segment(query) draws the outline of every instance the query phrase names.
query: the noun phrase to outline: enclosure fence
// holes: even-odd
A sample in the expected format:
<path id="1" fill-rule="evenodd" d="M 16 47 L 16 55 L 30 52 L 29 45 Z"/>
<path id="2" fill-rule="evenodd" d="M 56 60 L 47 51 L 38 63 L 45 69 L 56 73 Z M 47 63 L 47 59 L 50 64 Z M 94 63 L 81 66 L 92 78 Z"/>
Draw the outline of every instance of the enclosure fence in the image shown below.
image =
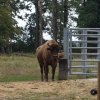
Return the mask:
<path id="1" fill-rule="evenodd" d="M 99 60 L 100 62 L 100 28 L 65 28 L 64 31 L 64 36 L 63 40 L 64 48 L 64 59 L 65 57 L 68 61 L 68 67 L 69 71 L 68 74 L 71 75 L 85 75 L 83 76 L 90 75 L 96 75 L 97 73 L 97 64 Z"/>

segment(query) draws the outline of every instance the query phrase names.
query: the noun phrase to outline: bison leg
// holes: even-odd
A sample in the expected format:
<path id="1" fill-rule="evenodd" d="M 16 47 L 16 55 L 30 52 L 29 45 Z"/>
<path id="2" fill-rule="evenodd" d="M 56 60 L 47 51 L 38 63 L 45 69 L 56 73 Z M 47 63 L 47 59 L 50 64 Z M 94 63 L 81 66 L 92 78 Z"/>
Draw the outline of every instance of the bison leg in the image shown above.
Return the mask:
<path id="1" fill-rule="evenodd" d="M 52 67 L 52 81 L 54 81 L 54 78 L 56 67 Z"/>
<path id="2" fill-rule="evenodd" d="M 41 81 L 45 80 L 43 78 L 43 67 L 44 66 L 40 65 L 41 77 Z"/>
<path id="3" fill-rule="evenodd" d="M 48 72 L 49 68 L 48 70 L 48 65 L 45 65 L 44 68 L 44 72 L 45 76 L 44 74 L 45 80 L 46 81 L 48 81 Z"/>

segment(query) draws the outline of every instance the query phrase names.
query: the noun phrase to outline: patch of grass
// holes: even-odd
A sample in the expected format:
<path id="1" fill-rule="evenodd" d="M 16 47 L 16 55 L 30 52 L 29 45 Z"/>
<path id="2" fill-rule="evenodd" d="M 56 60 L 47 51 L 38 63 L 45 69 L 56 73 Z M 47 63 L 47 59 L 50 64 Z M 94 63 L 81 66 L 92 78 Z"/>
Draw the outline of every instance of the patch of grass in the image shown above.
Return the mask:
<path id="1" fill-rule="evenodd" d="M 36 76 L 30 75 L 15 75 L 11 76 L 13 75 L 10 75 L 0 78 L 0 82 L 10 82 L 23 81 L 27 81 L 40 80 L 40 78 Z"/>
<path id="2" fill-rule="evenodd" d="M 27 81 L 40 80 L 40 68 L 35 55 L 34 54 L 24 55 L 25 54 L 21 55 L 17 54 L 19 55 L 10 55 L 12 56 L 2 55 L 0 57 L 0 81 L 4 81 L 2 82 L 7 81 Z M 79 78 L 83 78 L 83 76 L 79 75 L 75 75 L 77 76 L 72 76 L 69 78 L 74 79 Z M 58 66 L 56 70 L 55 80 L 58 80 Z M 49 79 L 51 79 L 51 67 L 49 67 Z M 72 70 L 78 72 L 76 71 L 80 71 L 80 69 L 72 69 Z M 75 65 L 79 65 L 79 63 L 72 63 Z M 94 76 L 88 76 L 89 78 Z M 93 70 L 92 68 L 91 70 Z"/>
<path id="3" fill-rule="evenodd" d="M 23 81 L 34 80 L 38 80 L 40 77 L 40 72 L 39 65 L 38 65 L 36 57 L 34 55 L 29 57 L 23 56 L 18 56 L 12 55 L 14 56 L 9 56 L 3 55 L 5 56 L 0 56 L 0 81 Z"/>
<path id="4" fill-rule="evenodd" d="M 44 93 L 40 93 L 26 92 L 21 92 L 16 95 L 20 95 L 21 96 L 13 97 L 15 96 L 11 97 L 7 97 L 10 99 L 8 100 L 66 100 L 68 99 L 67 98 L 61 95 L 59 95 L 55 93 L 46 93 L 48 92 Z M 73 99 L 69 99 L 67 100 L 72 100 Z"/>
<path id="5" fill-rule="evenodd" d="M 37 93 L 31 92 L 27 92 L 23 91 L 25 92 L 21 92 L 16 95 L 18 96 L 14 96 L 8 97 L 8 99 L 6 100 L 95 100 L 95 98 L 89 97 L 81 97 L 75 95 L 77 94 L 73 93 L 68 94 L 64 95 L 60 95 L 59 93 L 59 95 L 56 93 L 46 93 L 48 92 L 44 93 Z"/>
<path id="6" fill-rule="evenodd" d="M 8 82 L 19 81 L 30 81 L 37 80 L 41 80 L 40 77 L 41 79 L 40 75 L 41 77 L 40 73 L 41 75 L 40 71 L 40 68 L 35 55 L 31 56 L 33 55 L 29 56 L 19 56 L 13 55 L 9 56 L 5 55 L 1 55 L 3 56 L 0 56 L 0 82 L 4 82 L 4 81 Z M 56 70 L 55 80 L 59 79 L 58 78 L 58 67 Z M 49 67 L 49 78 L 51 81 L 51 67 Z"/>

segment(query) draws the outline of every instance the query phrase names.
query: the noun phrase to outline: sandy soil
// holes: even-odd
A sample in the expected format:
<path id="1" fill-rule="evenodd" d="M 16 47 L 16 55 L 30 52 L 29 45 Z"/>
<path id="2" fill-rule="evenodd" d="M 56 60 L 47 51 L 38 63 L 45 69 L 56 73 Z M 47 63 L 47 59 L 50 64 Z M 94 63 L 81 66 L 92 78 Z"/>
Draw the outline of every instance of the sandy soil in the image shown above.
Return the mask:
<path id="1" fill-rule="evenodd" d="M 90 91 L 92 88 L 96 88 L 97 86 L 97 80 L 95 79 L 90 79 L 92 80 L 86 79 L 81 79 L 77 80 L 69 80 L 63 81 L 47 82 L 34 81 L 32 82 L 5 82 L 7 83 L 1 82 L 0 85 L 0 100 L 8 100 L 5 98 L 12 96 L 17 96 L 15 97 L 22 95 L 18 93 L 22 91 L 26 92 L 39 93 L 55 93 L 59 95 L 63 95 L 63 96 L 67 94 L 74 93 L 76 94 L 76 99 L 79 100 L 78 98 L 81 98 L 79 97 L 86 95 L 84 96 L 88 95 L 86 96 L 91 96 Z M 88 100 L 90 99 L 85 99 Z"/>

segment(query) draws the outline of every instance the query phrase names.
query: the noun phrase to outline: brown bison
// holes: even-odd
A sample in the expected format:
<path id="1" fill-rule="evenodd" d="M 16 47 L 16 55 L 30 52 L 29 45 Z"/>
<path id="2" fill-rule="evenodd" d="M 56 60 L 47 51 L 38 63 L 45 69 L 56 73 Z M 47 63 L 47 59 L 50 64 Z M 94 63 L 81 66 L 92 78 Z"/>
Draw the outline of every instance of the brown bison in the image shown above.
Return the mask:
<path id="1" fill-rule="evenodd" d="M 47 42 L 40 46 L 36 49 L 37 58 L 40 66 L 41 74 L 41 80 L 43 81 L 45 78 L 45 81 L 48 81 L 48 73 L 49 69 L 48 66 L 51 65 L 52 69 L 52 81 L 54 81 L 55 69 L 56 69 L 58 56 L 59 47 L 58 43 L 54 40 L 48 40 Z"/>

